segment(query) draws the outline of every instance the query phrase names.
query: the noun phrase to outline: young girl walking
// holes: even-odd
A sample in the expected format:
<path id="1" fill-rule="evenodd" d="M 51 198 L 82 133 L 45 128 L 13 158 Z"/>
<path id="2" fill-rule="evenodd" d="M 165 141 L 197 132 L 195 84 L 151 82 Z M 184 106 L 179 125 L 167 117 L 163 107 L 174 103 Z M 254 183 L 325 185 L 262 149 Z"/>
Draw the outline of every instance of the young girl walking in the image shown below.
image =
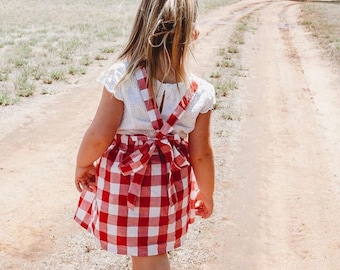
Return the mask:
<path id="1" fill-rule="evenodd" d="M 188 58 L 193 41 L 198 38 L 198 31 L 195 27 L 198 5 L 196 0 L 142 0 L 140 4 L 129 41 L 115 64 L 98 79 L 104 86 L 101 100 L 93 121 L 84 136 L 78 153 L 75 177 L 75 184 L 81 195 L 74 219 L 83 227 L 94 234 L 102 248 L 114 253 L 132 256 L 133 270 L 154 269 L 170 269 L 167 253 L 183 244 L 188 227 L 193 220 L 195 214 L 207 219 L 213 212 L 214 172 L 213 153 L 210 141 L 210 116 L 215 100 L 215 94 L 212 85 L 190 73 L 187 66 Z"/>

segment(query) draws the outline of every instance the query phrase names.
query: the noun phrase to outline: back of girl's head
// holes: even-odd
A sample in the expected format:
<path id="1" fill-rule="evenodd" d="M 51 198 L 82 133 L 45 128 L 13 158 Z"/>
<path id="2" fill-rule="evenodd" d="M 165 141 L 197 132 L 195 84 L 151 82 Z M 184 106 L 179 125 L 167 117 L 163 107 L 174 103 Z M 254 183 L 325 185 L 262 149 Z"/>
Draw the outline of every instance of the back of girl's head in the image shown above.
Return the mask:
<path id="1" fill-rule="evenodd" d="M 131 75 L 136 68 L 141 65 L 146 66 L 148 76 L 151 81 L 151 89 L 156 76 L 156 71 L 159 67 L 160 59 L 164 60 L 163 62 L 165 72 L 170 71 L 171 67 L 175 72 L 176 81 L 185 81 L 187 77 L 186 64 L 186 59 L 189 53 L 197 16 L 197 0 L 142 0 L 140 4 L 128 43 L 121 55 L 120 59 L 126 58 L 129 62 L 127 75 Z"/>

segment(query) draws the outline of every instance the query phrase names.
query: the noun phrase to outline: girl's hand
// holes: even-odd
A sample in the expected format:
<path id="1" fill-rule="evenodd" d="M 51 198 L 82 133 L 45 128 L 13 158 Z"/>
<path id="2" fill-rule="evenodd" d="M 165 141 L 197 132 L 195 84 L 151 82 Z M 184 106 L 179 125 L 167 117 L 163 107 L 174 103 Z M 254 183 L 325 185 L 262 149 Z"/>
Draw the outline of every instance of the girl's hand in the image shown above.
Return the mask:
<path id="1" fill-rule="evenodd" d="M 96 185 L 95 180 L 96 166 L 97 165 L 93 164 L 87 167 L 81 167 L 77 166 L 76 168 L 75 177 L 75 184 L 78 191 L 81 192 L 84 190 L 86 190 L 92 192 L 93 192 L 93 189 L 90 187 Z"/>
<path id="2" fill-rule="evenodd" d="M 199 191 L 197 194 L 196 201 L 195 205 L 196 215 L 203 217 L 201 218 L 206 218 L 210 217 L 213 211 L 214 205 L 213 198 L 210 198 L 206 197 Z"/>

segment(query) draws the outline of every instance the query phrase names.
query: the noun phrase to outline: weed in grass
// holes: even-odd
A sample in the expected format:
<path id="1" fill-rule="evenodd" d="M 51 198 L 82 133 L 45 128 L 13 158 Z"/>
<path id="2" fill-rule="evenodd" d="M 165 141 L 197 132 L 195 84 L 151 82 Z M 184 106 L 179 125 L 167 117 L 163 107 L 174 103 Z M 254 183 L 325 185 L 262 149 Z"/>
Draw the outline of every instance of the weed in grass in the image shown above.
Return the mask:
<path id="1" fill-rule="evenodd" d="M 230 91 L 237 89 L 237 83 L 231 80 L 227 81 L 218 80 L 214 85 L 217 93 L 222 96 L 227 96 Z"/>
<path id="2" fill-rule="evenodd" d="M 28 64 L 28 60 L 24 59 L 19 56 L 15 56 L 17 57 L 11 58 L 9 59 L 9 63 L 14 65 L 16 67 L 20 67 L 24 66 Z"/>
<path id="3" fill-rule="evenodd" d="M 228 52 L 226 48 L 219 48 L 218 55 L 223 57 L 224 60 L 231 60 L 231 56 Z"/>
<path id="4" fill-rule="evenodd" d="M 79 67 L 79 74 L 84 75 L 88 72 L 87 71 L 86 68 L 82 67 Z"/>
<path id="5" fill-rule="evenodd" d="M 216 79 L 221 78 L 221 74 L 218 72 L 213 72 L 210 76 L 210 78 L 215 78 Z"/>
<path id="6" fill-rule="evenodd" d="M 231 61 L 227 60 L 223 60 L 217 63 L 217 67 L 232 68 L 236 67 L 235 66 L 235 63 Z"/>
<path id="7" fill-rule="evenodd" d="M 85 75 L 86 73 L 86 68 L 78 66 L 79 67 L 71 66 L 70 66 L 68 70 L 68 74 L 71 75 Z"/>
<path id="8" fill-rule="evenodd" d="M 247 23 L 246 19 L 242 19 L 244 20 L 241 20 L 237 27 L 237 30 L 240 31 L 244 32 L 249 30 L 248 21 Z"/>
<path id="9" fill-rule="evenodd" d="M 247 74 L 243 72 L 242 72 L 239 70 L 237 70 L 237 72 L 236 70 L 234 74 L 233 72 L 233 76 L 239 77 L 243 77 L 243 78 L 247 77 Z"/>
<path id="10" fill-rule="evenodd" d="M 7 46 L 5 45 L 10 46 L 16 45 L 15 44 L 15 43 L 13 39 L 12 39 L 5 41 L 4 45 Z"/>
<path id="11" fill-rule="evenodd" d="M 4 66 L 3 65 L 0 69 L 0 73 L 7 74 L 11 74 L 12 72 L 12 67 L 8 65 Z"/>
<path id="12" fill-rule="evenodd" d="M 108 47 L 101 49 L 102 54 L 103 53 L 110 54 L 115 52 L 115 48 L 113 47 Z"/>
<path id="13" fill-rule="evenodd" d="M 14 83 L 15 89 L 17 96 L 22 97 L 28 97 L 33 95 L 35 91 L 35 84 L 29 80 L 27 76 L 21 74 L 15 79 Z"/>
<path id="14" fill-rule="evenodd" d="M 64 65 L 72 58 L 72 52 L 66 50 L 62 50 L 59 52 L 59 56 L 61 59 L 61 64 Z"/>
<path id="15" fill-rule="evenodd" d="M 24 58 L 29 58 L 30 54 L 32 51 L 32 49 L 29 43 L 27 41 L 26 43 L 22 43 L 16 46 L 15 51 L 15 53 L 19 55 Z"/>
<path id="16" fill-rule="evenodd" d="M 228 48 L 228 52 L 232 54 L 235 54 L 239 53 L 239 49 L 235 46 L 232 46 Z"/>
<path id="17" fill-rule="evenodd" d="M 222 114 L 222 118 L 226 120 L 230 120 L 231 121 L 235 120 L 240 121 L 241 119 L 240 115 L 237 115 L 231 111 L 226 111 L 228 112 L 223 112 Z"/>
<path id="18" fill-rule="evenodd" d="M 46 84 L 52 84 L 53 82 L 52 78 L 48 76 L 44 76 L 42 79 L 43 83 Z"/>
<path id="19" fill-rule="evenodd" d="M 51 91 L 50 91 L 45 88 L 42 89 L 40 94 L 43 95 L 51 95 L 52 94 Z"/>
<path id="20" fill-rule="evenodd" d="M 89 66 L 92 62 L 91 58 L 89 57 L 91 56 L 86 55 L 84 56 L 83 56 L 81 60 L 81 64 L 85 66 Z"/>
<path id="21" fill-rule="evenodd" d="M 10 95 L 7 91 L 3 92 L 0 92 L 0 106 L 6 106 L 11 105 L 15 103 L 15 101 Z"/>
<path id="22" fill-rule="evenodd" d="M 3 82 L 8 81 L 9 75 L 8 77 L 8 73 L 0 73 L 0 82 Z"/>
<path id="23" fill-rule="evenodd" d="M 300 22 L 301 25 L 306 26 L 311 26 L 312 25 L 312 21 L 307 20 L 305 21 Z"/>
<path id="24" fill-rule="evenodd" d="M 55 81 L 66 81 L 67 78 L 65 74 L 65 71 L 61 69 L 55 69 L 50 72 L 50 78 Z"/>
<path id="25" fill-rule="evenodd" d="M 32 47 L 32 46 L 36 46 L 38 43 L 38 39 L 34 37 L 31 37 L 28 41 L 28 45 Z"/>
<path id="26" fill-rule="evenodd" d="M 237 85 L 238 84 L 234 81 L 230 80 L 226 82 L 223 83 L 225 84 L 222 84 L 223 88 L 228 89 L 226 90 L 230 91 L 234 90 L 238 88 Z"/>
<path id="27" fill-rule="evenodd" d="M 245 41 L 243 37 L 239 37 L 233 42 L 236 44 L 241 45 L 245 44 Z"/>
<path id="28" fill-rule="evenodd" d="M 78 73 L 78 69 L 76 67 L 72 66 L 70 66 L 68 70 L 68 74 L 72 75 L 76 75 Z"/>
<path id="29" fill-rule="evenodd" d="M 99 55 L 100 54 L 96 55 L 94 59 L 98 61 L 101 60 L 106 60 L 109 58 L 107 56 Z"/>
<path id="30" fill-rule="evenodd" d="M 241 45 L 245 44 L 245 42 L 244 38 L 245 32 L 250 32 L 251 30 L 255 30 L 255 28 L 252 28 L 250 25 L 251 20 L 253 19 L 251 14 L 248 14 L 248 15 L 241 18 L 238 23 L 235 31 L 230 38 L 231 44 L 237 45 Z M 238 48 L 236 47 L 231 47 L 227 50 L 231 53 L 238 53 Z"/>
<path id="31" fill-rule="evenodd" d="M 224 56 L 226 53 L 226 48 L 219 48 L 218 56 L 219 55 L 220 56 Z"/>
<path id="32" fill-rule="evenodd" d="M 38 81 L 39 80 L 43 77 L 44 73 L 40 67 L 41 66 L 26 66 L 23 72 L 24 72 L 28 75 L 26 76 L 31 76 L 34 80 Z"/>

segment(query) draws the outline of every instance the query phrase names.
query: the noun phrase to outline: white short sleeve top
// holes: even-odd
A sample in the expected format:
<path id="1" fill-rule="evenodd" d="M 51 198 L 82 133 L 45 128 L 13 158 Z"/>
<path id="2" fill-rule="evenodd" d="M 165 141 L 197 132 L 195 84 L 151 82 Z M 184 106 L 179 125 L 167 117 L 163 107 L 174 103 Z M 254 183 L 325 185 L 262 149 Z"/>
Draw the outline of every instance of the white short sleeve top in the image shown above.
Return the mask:
<path id="1" fill-rule="evenodd" d="M 125 74 L 127 68 L 128 62 L 121 61 L 114 64 L 108 70 L 101 74 L 97 81 L 101 83 L 107 91 L 111 93 L 119 100 L 123 101 L 124 105 L 124 110 L 121 122 L 117 132 L 119 134 L 127 134 L 129 135 L 142 134 L 153 137 L 155 132 L 150 121 L 145 105 L 140 92 L 136 77 L 134 75 L 120 84 L 117 84 Z M 210 110 L 212 110 L 215 103 L 215 91 L 213 86 L 206 81 L 192 74 L 189 79 L 195 81 L 198 85 L 196 92 L 186 110 L 186 112 L 174 126 L 173 134 L 179 134 L 183 139 L 194 129 L 196 120 L 200 113 L 206 113 Z M 166 121 L 173 112 L 188 89 L 183 83 L 162 83 L 157 80 L 156 102 L 159 107 L 164 96 L 163 108 L 161 114 L 163 121 Z"/>

